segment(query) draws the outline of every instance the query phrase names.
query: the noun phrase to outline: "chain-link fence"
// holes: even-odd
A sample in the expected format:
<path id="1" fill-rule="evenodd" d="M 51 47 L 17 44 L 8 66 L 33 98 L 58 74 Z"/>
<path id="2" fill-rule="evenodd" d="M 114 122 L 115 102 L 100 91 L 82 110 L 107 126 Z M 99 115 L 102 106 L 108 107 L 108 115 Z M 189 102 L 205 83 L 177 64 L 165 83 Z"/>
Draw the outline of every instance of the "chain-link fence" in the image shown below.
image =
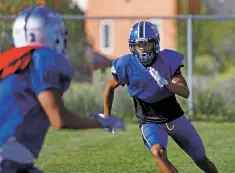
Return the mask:
<path id="1" fill-rule="evenodd" d="M 187 103 L 180 99 L 189 115 L 195 114 L 208 115 L 217 114 L 218 118 L 222 115 L 232 116 L 231 114 L 235 113 L 234 107 L 235 101 L 232 96 L 234 92 L 234 85 L 232 73 L 235 62 L 234 56 L 235 52 L 233 48 L 235 41 L 235 36 L 233 33 L 235 29 L 234 21 L 235 17 L 209 16 L 182 16 L 166 17 L 162 16 L 134 17 L 101 16 L 97 17 L 95 16 L 91 17 L 66 15 L 64 16 L 66 26 L 69 32 L 69 38 L 68 42 L 69 56 L 72 63 L 77 71 L 76 78 L 81 81 L 91 81 L 92 71 L 95 69 L 110 67 L 112 60 L 123 54 L 129 53 L 128 36 L 131 26 L 135 23 L 144 20 L 154 23 L 159 28 L 161 43 L 161 49 L 171 49 L 176 50 L 185 55 L 185 66 L 184 73 L 188 83 L 191 93 Z M 1 40 L 1 49 L 7 49 L 12 45 L 8 43 L 11 39 L 6 35 L 11 35 L 11 26 L 13 17 L 10 16 L 0 17 L 0 31 L 5 33 L 0 36 L 6 38 Z"/>

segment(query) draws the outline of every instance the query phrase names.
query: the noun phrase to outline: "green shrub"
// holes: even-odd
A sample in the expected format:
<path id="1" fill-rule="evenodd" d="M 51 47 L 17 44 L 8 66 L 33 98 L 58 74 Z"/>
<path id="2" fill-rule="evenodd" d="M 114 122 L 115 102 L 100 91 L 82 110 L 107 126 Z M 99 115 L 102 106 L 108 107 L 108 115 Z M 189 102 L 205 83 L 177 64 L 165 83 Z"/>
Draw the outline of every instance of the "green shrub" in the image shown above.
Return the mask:
<path id="1" fill-rule="evenodd" d="M 234 80 L 233 73 L 228 73 L 230 74 L 225 74 L 217 75 L 217 76 L 213 78 L 211 77 L 207 78 L 203 77 L 199 77 L 194 79 L 195 84 L 194 85 L 193 95 L 194 103 L 194 114 L 191 118 L 192 120 L 213 121 L 224 121 L 235 122 L 235 98 L 233 97 L 235 94 L 235 85 Z M 187 113 L 187 101 L 183 100 L 184 99 L 179 99 L 180 102 L 183 108 L 185 108 L 185 109 Z"/>
<path id="2" fill-rule="evenodd" d="M 205 55 L 201 56 L 195 57 L 194 62 L 194 73 L 200 75 L 210 75 L 214 73 L 218 72 L 218 67 L 219 69 L 217 62 L 216 64 L 215 58 L 214 60 L 211 56 L 207 55 Z"/>
<path id="3" fill-rule="evenodd" d="M 81 83 L 83 84 L 72 83 L 71 87 L 69 89 L 64 95 L 64 99 L 66 107 L 67 107 L 71 110 L 76 112 L 80 115 L 87 116 L 91 116 L 93 112 L 98 111 L 104 112 L 103 111 L 103 95 L 106 82 L 110 74 L 109 69 L 107 69 L 105 73 L 101 73 L 99 70 L 94 73 L 93 79 L 93 83 Z M 112 114 L 113 114 L 132 120 L 135 114 L 134 111 L 133 102 L 132 104 L 132 99 L 129 95 L 126 87 L 120 87 L 115 90 L 115 96 L 112 109 Z"/>
<path id="4" fill-rule="evenodd" d="M 213 78 L 211 77 L 198 77 L 194 78 L 194 90 L 193 94 L 194 100 L 194 115 L 188 118 L 192 120 L 203 121 L 213 121 L 217 122 L 226 121 L 235 122 L 235 87 L 234 78 L 232 73 L 220 75 Z M 93 75 L 93 83 L 83 83 L 81 84 L 73 83 L 68 91 L 65 93 L 64 98 L 66 106 L 70 109 L 76 112 L 81 115 L 86 116 L 91 116 L 94 111 L 99 111 L 103 112 L 103 94 L 105 86 L 107 80 L 110 75 L 110 69 L 107 69 L 103 74 L 98 69 Z M 119 116 L 132 121 L 136 121 L 134 107 L 132 99 L 129 95 L 126 86 L 124 87 L 118 87 L 115 92 L 115 98 L 113 104 L 112 113 Z M 187 114 L 187 100 L 177 96 L 177 99 L 180 103 L 182 107 Z"/>

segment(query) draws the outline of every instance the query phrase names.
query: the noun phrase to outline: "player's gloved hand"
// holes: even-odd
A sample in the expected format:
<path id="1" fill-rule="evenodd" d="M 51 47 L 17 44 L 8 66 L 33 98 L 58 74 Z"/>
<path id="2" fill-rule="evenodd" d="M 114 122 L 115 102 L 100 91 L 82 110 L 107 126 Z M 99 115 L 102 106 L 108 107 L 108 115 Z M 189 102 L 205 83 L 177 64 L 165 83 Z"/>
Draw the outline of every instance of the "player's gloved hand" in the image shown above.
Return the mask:
<path id="1" fill-rule="evenodd" d="M 114 134 L 116 133 L 116 129 L 120 129 L 124 131 L 126 130 L 126 125 L 124 121 L 116 116 L 113 115 L 108 117 L 105 117 L 104 114 L 97 112 L 95 112 L 94 117 L 95 115 L 95 119 L 101 123 L 103 129 L 107 131 L 112 132 Z"/>
<path id="2" fill-rule="evenodd" d="M 150 70 L 149 71 L 151 75 L 155 80 L 159 86 L 161 88 L 163 88 L 166 84 L 167 86 L 169 82 L 164 78 L 160 76 L 159 72 L 154 69 L 155 68 L 150 67 Z"/>

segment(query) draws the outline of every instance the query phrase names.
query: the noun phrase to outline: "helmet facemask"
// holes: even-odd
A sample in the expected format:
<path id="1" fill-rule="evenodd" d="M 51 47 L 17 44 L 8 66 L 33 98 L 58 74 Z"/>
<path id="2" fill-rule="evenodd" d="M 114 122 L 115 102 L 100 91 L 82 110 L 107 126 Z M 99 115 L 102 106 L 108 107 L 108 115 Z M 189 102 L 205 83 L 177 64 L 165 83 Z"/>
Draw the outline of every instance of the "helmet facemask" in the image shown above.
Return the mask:
<path id="1" fill-rule="evenodd" d="M 147 66 L 151 64 L 156 58 L 159 51 L 159 48 L 157 46 L 156 40 L 152 38 L 139 38 L 139 39 L 134 41 L 132 40 L 129 41 L 130 50 L 133 55 L 138 58 L 138 59 L 143 65 Z"/>

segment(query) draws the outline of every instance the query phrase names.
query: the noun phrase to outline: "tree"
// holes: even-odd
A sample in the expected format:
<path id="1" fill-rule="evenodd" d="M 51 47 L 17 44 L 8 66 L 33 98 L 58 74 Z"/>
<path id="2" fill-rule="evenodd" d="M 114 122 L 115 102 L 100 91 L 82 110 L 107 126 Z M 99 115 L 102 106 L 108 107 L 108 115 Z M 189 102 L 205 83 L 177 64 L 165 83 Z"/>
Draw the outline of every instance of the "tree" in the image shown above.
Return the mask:
<path id="1" fill-rule="evenodd" d="M 0 3 L 0 16 L 14 16 L 16 15 L 25 8 L 33 4 L 33 1 L 31 0 L 22 0 L 24 1 L 16 0 L 1 0 Z M 11 47 L 11 45 L 7 42 L 5 38 L 2 38 L 2 37 L 4 34 L 3 33 L 5 33 L 10 36 L 12 35 L 12 25 L 13 19 L 7 19 L 9 20 L 3 19 L 5 20 L 1 19 L 0 22 L 0 30 L 2 33 L 0 33 L 1 34 L 1 41 L 0 39 L 1 45 L 1 50 L 5 50 Z"/>
<path id="2" fill-rule="evenodd" d="M 235 37 L 233 33 L 235 31 L 235 27 L 232 20 L 193 20 L 193 48 L 194 58 L 204 55 L 208 55 L 212 57 L 217 63 L 217 72 L 221 72 L 225 71 L 228 66 L 235 63 L 234 57 L 235 53 L 233 46 L 235 43 Z M 186 21 L 180 21 L 178 27 L 179 25 L 179 39 L 180 51 L 186 52 L 187 40 L 186 36 L 187 30 L 187 25 Z M 217 14 L 218 11 L 216 10 L 215 5 L 217 8 L 218 4 L 210 3 L 209 0 L 203 0 L 204 4 L 201 4 L 201 8 L 202 10 L 197 13 L 204 15 L 209 14 Z M 190 12 L 186 9 L 187 7 L 186 1 L 179 1 L 182 3 L 178 5 L 180 5 L 182 14 L 190 14 Z M 223 14 L 226 14 L 225 10 Z M 219 13 L 221 14 L 221 10 Z"/>
<path id="3" fill-rule="evenodd" d="M 65 25 L 68 31 L 68 47 L 69 59 L 73 66 L 75 70 L 75 74 L 74 79 L 81 81 L 90 81 L 91 79 L 91 72 L 90 72 L 88 67 L 89 65 L 87 60 L 85 56 L 85 51 L 88 44 L 86 40 L 86 37 L 84 29 L 84 20 L 76 20 L 66 19 L 65 17 Z M 63 15 L 84 15 L 84 14 L 75 4 L 71 9 L 71 1 L 65 0 L 47 0 L 46 3 L 47 6 L 54 9 L 59 13 Z"/>
<path id="4" fill-rule="evenodd" d="M 82 81 L 91 81 L 91 74 L 88 67 L 88 63 L 85 57 L 85 51 L 87 44 L 84 28 L 84 20 L 69 20 L 65 18 L 65 26 L 68 31 L 68 45 L 69 59 L 73 66 L 75 70 L 75 79 Z M 7 15 L 14 16 L 20 13 L 24 9 L 30 6 L 35 4 L 40 5 L 45 5 L 53 9 L 57 12 L 62 15 L 84 15 L 82 11 L 75 4 L 71 9 L 71 1 L 69 0 L 13 0 L 0 0 L 0 15 Z M 13 20 L 0 20 L 0 30 L 5 32 L 9 35 L 11 35 L 12 25 Z M 4 50 L 9 48 L 11 46 L 2 38 L 2 45 Z"/>

